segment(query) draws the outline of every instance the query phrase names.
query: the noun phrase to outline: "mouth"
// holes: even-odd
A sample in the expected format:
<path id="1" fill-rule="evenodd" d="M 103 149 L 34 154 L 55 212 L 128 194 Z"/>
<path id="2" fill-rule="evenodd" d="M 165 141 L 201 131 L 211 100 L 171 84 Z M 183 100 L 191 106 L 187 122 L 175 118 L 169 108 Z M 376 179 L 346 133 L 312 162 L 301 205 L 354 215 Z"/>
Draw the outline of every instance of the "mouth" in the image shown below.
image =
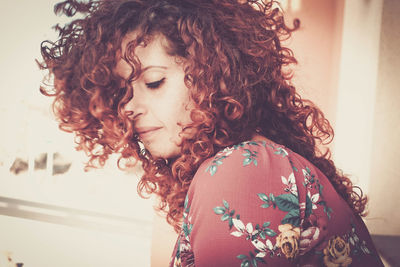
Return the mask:
<path id="1" fill-rule="evenodd" d="M 140 138 L 141 139 L 147 139 L 151 137 L 155 132 L 162 128 L 163 127 L 139 127 L 141 128 L 136 128 L 136 132 Z"/>

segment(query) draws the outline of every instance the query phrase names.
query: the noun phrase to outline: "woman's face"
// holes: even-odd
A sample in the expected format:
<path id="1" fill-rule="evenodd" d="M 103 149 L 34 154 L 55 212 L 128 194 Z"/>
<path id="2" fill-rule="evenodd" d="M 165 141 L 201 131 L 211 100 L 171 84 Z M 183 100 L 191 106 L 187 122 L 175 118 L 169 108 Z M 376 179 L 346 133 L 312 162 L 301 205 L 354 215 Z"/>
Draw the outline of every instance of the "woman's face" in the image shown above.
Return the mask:
<path id="1" fill-rule="evenodd" d="M 184 75 L 183 64 L 176 61 L 176 57 L 168 55 L 165 49 L 166 41 L 164 37 L 160 36 L 156 36 L 146 46 L 142 45 L 135 48 L 134 52 L 141 64 L 141 73 L 139 77 L 131 83 L 134 97 L 125 105 L 124 110 L 131 113 L 130 117 L 134 122 L 135 131 L 146 148 L 155 157 L 171 158 L 180 155 L 180 146 L 182 139 L 182 130 L 184 126 L 191 122 L 190 113 L 193 107 L 193 103 L 190 98 L 188 89 L 184 82 Z M 125 80 L 127 80 L 132 70 L 130 66 L 122 57 L 118 62 L 115 70 L 117 74 Z M 135 34 L 128 34 L 124 39 L 122 43 L 122 54 L 124 54 L 126 45 L 135 38 Z"/>

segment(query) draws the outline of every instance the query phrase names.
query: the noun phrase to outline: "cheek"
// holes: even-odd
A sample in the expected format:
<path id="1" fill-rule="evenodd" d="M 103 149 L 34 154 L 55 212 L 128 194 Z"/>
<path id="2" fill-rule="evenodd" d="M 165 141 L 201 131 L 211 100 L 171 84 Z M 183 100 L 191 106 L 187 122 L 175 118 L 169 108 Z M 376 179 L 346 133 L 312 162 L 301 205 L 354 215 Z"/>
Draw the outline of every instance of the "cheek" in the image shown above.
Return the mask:
<path id="1" fill-rule="evenodd" d="M 187 132 L 183 132 L 184 127 L 189 124 L 191 123 L 190 115 L 191 111 L 191 110 L 187 104 L 177 103 L 175 107 L 174 114 L 169 114 L 172 116 L 168 118 L 169 123 L 168 123 L 171 140 L 172 141 L 176 144 L 179 145 L 181 144 L 182 137 L 187 134 L 189 133 Z"/>
<path id="2" fill-rule="evenodd" d="M 182 128 L 182 126 L 191 122 L 190 115 L 193 108 L 193 103 L 189 100 L 189 96 L 186 94 L 182 94 L 184 95 L 175 96 L 175 100 L 170 102 L 170 104 L 172 108 L 171 112 L 173 117 L 172 119 L 175 121 L 175 125 L 179 124 Z"/>

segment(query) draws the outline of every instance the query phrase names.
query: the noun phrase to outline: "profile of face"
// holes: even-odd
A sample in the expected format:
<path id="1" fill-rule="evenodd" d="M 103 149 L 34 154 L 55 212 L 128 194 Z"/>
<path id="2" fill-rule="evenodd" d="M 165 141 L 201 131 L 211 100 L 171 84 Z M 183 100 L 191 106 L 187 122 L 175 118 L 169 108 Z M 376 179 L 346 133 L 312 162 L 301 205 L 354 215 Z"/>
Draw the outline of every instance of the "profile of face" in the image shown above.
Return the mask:
<path id="1" fill-rule="evenodd" d="M 145 45 L 140 45 L 135 48 L 134 52 L 141 65 L 141 71 L 139 77 L 131 83 L 133 90 L 133 96 L 125 106 L 123 110 L 129 114 L 129 117 L 133 122 L 135 130 L 145 147 L 154 157 L 171 158 L 178 156 L 181 150 L 180 145 L 182 141 L 182 131 L 185 125 L 191 122 L 190 113 L 193 108 L 193 103 L 190 97 L 189 90 L 184 81 L 185 76 L 183 63 L 174 56 L 168 55 L 166 49 L 167 41 L 164 36 L 158 35 Z M 132 70 L 129 64 L 121 57 L 117 63 L 115 71 L 122 79 L 127 80 Z M 135 34 L 131 33 L 126 35 L 122 43 L 122 54 L 125 53 L 126 45 L 135 38 Z"/>

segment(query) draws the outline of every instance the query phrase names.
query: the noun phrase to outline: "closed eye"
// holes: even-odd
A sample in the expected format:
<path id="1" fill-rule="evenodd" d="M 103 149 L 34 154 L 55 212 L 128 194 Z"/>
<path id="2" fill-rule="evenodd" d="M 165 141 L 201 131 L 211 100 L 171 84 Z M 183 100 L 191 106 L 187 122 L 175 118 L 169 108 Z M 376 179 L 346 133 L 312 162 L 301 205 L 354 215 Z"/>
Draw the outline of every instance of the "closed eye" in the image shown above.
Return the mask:
<path id="1" fill-rule="evenodd" d="M 156 89 L 158 88 L 164 83 L 165 79 L 166 78 L 161 78 L 163 79 L 154 82 L 148 83 L 146 83 L 146 86 L 151 89 Z"/>

